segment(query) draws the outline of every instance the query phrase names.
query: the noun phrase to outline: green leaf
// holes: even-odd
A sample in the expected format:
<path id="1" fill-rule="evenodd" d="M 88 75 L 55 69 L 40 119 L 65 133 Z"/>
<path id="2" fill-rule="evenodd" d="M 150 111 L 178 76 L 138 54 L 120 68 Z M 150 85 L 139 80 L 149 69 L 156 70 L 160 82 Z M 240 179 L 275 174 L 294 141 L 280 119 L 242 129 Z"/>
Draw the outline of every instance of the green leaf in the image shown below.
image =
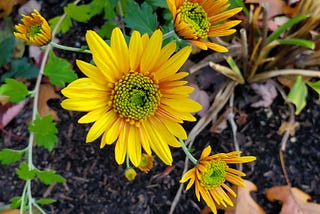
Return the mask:
<path id="1" fill-rule="evenodd" d="M 26 86 L 22 83 L 14 79 L 9 78 L 5 80 L 5 84 L 3 84 L 0 88 L 0 94 L 6 95 L 9 96 L 9 101 L 12 102 L 17 103 L 25 99 L 29 92 Z"/>
<path id="2" fill-rule="evenodd" d="M 56 124 L 53 122 L 52 115 L 48 115 L 41 118 L 38 114 L 36 118 L 29 126 L 29 131 L 34 133 L 35 137 L 35 141 L 38 146 L 41 146 L 45 148 L 49 151 L 51 151 L 54 147 L 58 140 L 57 136 L 55 135 L 59 132 L 58 131 L 56 127 Z"/>
<path id="3" fill-rule="evenodd" d="M 34 178 L 35 176 L 35 171 L 34 169 L 30 170 L 29 169 L 28 164 L 26 162 L 22 162 L 19 167 L 20 168 L 16 169 L 16 173 L 19 177 L 20 179 L 25 180 L 30 180 Z"/>
<path id="4" fill-rule="evenodd" d="M 37 200 L 36 201 L 37 204 L 46 205 L 51 204 L 56 202 L 56 200 L 52 199 L 41 198 Z"/>
<path id="5" fill-rule="evenodd" d="M 71 68 L 71 67 L 70 63 L 66 60 L 55 56 L 55 54 L 51 51 L 49 54 L 49 59 L 44 71 L 44 74 L 49 77 L 50 82 L 55 85 L 57 86 L 64 87 L 66 82 L 67 83 L 71 82 L 76 79 L 77 79 L 77 75 L 76 74 Z"/>
<path id="6" fill-rule="evenodd" d="M 106 22 L 106 23 L 102 25 L 98 33 L 101 37 L 106 39 L 111 37 L 112 30 L 117 26 L 115 24 Z"/>
<path id="7" fill-rule="evenodd" d="M 291 102 L 296 106 L 296 110 L 295 114 L 298 115 L 306 105 L 307 91 L 307 87 L 301 76 L 298 76 L 295 81 L 293 87 L 291 88 L 286 100 L 287 102 Z"/>
<path id="8" fill-rule="evenodd" d="M 95 15 L 100 14 L 103 10 L 105 3 L 109 1 L 101 0 L 94 0 L 90 3 L 89 8 L 90 6 L 90 15 L 91 17 Z"/>
<path id="9" fill-rule="evenodd" d="M 14 42 L 15 40 L 13 36 L 12 36 L 8 38 L 3 40 L 4 41 L 0 42 L 0 67 L 1 67 L 5 64 L 11 61 L 12 55 L 13 57 Z"/>
<path id="10" fill-rule="evenodd" d="M 115 6 L 117 6 L 113 4 L 109 1 L 106 1 L 104 7 L 104 14 L 105 12 L 104 18 L 110 21 L 114 20 L 115 16 Z"/>
<path id="11" fill-rule="evenodd" d="M 21 197 L 20 196 L 18 197 L 14 197 L 10 199 L 10 208 L 13 209 L 19 208 L 21 204 Z"/>
<path id="12" fill-rule="evenodd" d="M 72 26 L 72 21 L 69 15 L 66 15 L 62 22 L 57 31 L 57 33 L 62 32 L 60 33 L 65 33 L 69 31 L 69 30 Z M 57 16 L 49 20 L 49 22 L 51 29 L 55 29 L 54 28 L 59 20 L 61 16 Z"/>
<path id="13" fill-rule="evenodd" d="M 16 162 L 20 160 L 21 160 L 22 156 L 25 153 L 18 150 L 4 149 L 0 151 L 0 162 L 3 164 L 8 164 Z"/>
<path id="14" fill-rule="evenodd" d="M 124 17 L 125 24 L 126 22 L 127 27 L 137 30 L 142 34 L 147 33 L 151 35 L 156 28 L 158 23 L 157 22 L 157 17 L 155 13 L 153 13 L 152 8 L 151 6 L 144 2 L 141 6 L 141 7 L 134 1 L 128 1 L 126 7 L 127 13 L 125 19 Z"/>
<path id="15" fill-rule="evenodd" d="M 57 173 L 53 170 L 49 170 L 51 171 L 36 171 L 37 176 L 41 182 L 47 185 L 50 185 L 54 183 L 63 183 L 67 180 L 60 175 L 56 174 Z"/>
<path id="16" fill-rule="evenodd" d="M 319 97 L 318 99 L 320 100 L 320 81 L 314 82 L 307 81 L 308 86 L 309 86 L 318 93 Z"/>
<path id="17" fill-rule="evenodd" d="M 21 58 L 12 60 L 11 65 L 10 71 L 5 73 L 1 76 L 1 79 L 2 81 L 6 79 L 7 78 L 13 78 L 11 77 L 18 78 L 32 78 L 37 77 L 38 73 L 39 73 L 39 69 L 34 65 L 29 62 L 27 57 L 25 57 Z"/>
<path id="18" fill-rule="evenodd" d="M 0 31 L 0 42 L 1 42 L 6 39 L 10 37 L 13 37 L 12 31 L 13 33 L 14 29 L 14 25 L 12 21 L 12 18 L 7 16 L 4 16 L 2 20 L 2 27 Z M 0 50 L 1 52 L 1 48 Z"/>
<path id="19" fill-rule="evenodd" d="M 301 15 L 292 18 L 288 21 L 282 25 L 269 36 L 266 41 L 267 44 L 279 38 L 279 37 L 283 32 L 287 30 L 295 24 L 309 17 L 308 15 Z"/>
<path id="20" fill-rule="evenodd" d="M 145 2 L 152 6 L 152 7 L 156 9 L 156 8 L 160 7 L 161 8 L 168 8 L 168 6 L 166 2 L 166 0 L 146 0 Z"/>
<path id="21" fill-rule="evenodd" d="M 85 22 L 89 20 L 91 18 L 90 13 L 90 6 L 86 5 L 76 5 L 72 3 L 71 3 L 64 7 L 64 12 L 70 16 L 70 17 L 76 21 L 81 22 Z"/>
<path id="22" fill-rule="evenodd" d="M 305 47 L 310 49 L 314 49 L 315 47 L 315 43 L 312 41 L 307 40 L 303 39 L 281 39 L 277 41 L 280 43 L 278 44 L 285 45 L 293 45 Z"/>

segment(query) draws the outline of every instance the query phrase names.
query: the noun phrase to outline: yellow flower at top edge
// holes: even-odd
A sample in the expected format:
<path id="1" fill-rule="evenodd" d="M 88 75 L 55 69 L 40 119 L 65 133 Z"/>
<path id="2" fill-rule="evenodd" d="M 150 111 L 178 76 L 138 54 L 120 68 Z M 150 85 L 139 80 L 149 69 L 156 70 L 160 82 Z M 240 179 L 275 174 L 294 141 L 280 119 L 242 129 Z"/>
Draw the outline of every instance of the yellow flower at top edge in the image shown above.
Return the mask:
<path id="1" fill-rule="evenodd" d="M 243 180 L 240 176 L 245 176 L 245 173 L 235 169 L 229 167 L 228 164 L 248 163 L 257 159 L 253 156 L 244 156 L 242 157 L 238 156 L 241 152 L 236 151 L 228 153 L 221 153 L 210 156 L 211 151 L 211 147 L 207 146 L 203 151 L 197 165 L 193 168 L 189 170 L 185 173 L 180 181 L 181 183 L 185 183 L 189 180 L 186 190 L 190 189 L 194 183 L 195 185 L 195 193 L 199 202 L 201 196 L 214 214 L 218 213 L 215 204 L 226 206 L 233 206 L 233 203 L 228 195 L 225 191 L 234 197 L 236 197 L 236 193 L 224 182 L 227 181 L 233 184 L 241 187 L 245 187 Z"/>
<path id="2" fill-rule="evenodd" d="M 184 48 L 174 54 L 177 45 L 172 42 L 162 48 L 162 31 L 156 30 L 150 38 L 147 34 L 142 35 L 137 31 L 133 32 L 128 46 L 120 29 L 116 27 L 112 32 L 110 46 L 96 33 L 90 30 L 86 34 L 86 40 L 91 51 L 95 65 L 80 60 L 76 62 L 81 71 L 87 76 L 74 81 L 62 90 L 62 94 L 67 97 L 61 104 L 64 109 L 88 113 L 79 119 L 78 123 L 93 123 L 86 137 L 86 142 L 92 142 L 102 135 L 100 148 L 115 143 L 115 159 L 118 164 L 123 164 L 127 153 L 134 166 L 138 167 L 141 162 L 142 148 L 149 156 L 153 151 L 166 165 L 171 165 L 173 160 L 169 146 L 177 147 L 181 146 L 177 138 L 186 139 L 187 135 L 181 124 L 184 120 L 189 121 L 196 121 L 195 117 L 190 113 L 198 111 L 202 108 L 200 104 L 190 99 L 189 95 L 194 89 L 186 85 L 188 81 L 180 80 L 189 74 L 185 72 L 177 72 L 189 57 L 191 50 L 190 46 Z"/>
<path id="3" fill-rule="evenodd" d="M 242 22 L 238 20 L 226 21 L 228 19 L 236 14 L 242 10 L 241 7 L 228 10 L 229 5 L 228 0 L 166 0 L 169 8 L 173 16 L 174 22 L 174 27 L 177 34 L 183 39 L 187 40 L 191 43 L 203 50 L 211 49 L 218 52 L 226 52 L 229 50 L 227 48 L 218 44 L 211 42 L 206 39 L 209 37 L 214 37 L 227 36 L 232 34 L 236 32 L 236 30 L 231 28 Z"/>
<path id="4" fill-rule="evenodd" d="M 15 28 L 17 32 L 13 32 L 16 37 L 21 39 L 31 44 L 38 46 L 42 46 L 48 44 L 51 40 L 52 36 L 50 27 L 45 18 L 41 16 L 39 12 L 36 10 L 29 15 L 23 15 L 22 19 L 20 20 L 23 22 L 16 25 L 15 24 Z"/>

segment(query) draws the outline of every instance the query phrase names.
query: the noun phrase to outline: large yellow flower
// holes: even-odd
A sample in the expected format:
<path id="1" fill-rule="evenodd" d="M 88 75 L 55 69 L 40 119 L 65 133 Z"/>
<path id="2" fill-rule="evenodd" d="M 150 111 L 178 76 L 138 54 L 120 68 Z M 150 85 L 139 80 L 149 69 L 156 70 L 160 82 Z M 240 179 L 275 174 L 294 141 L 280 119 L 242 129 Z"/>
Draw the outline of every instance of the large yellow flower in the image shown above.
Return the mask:
<path id="1" fill-rule="evenodd" d="M 33 44 L 37 46 L 42 46 L 48 44 L 51 40 L 52 35 L 50 27 L 45 18 L 41 16 L 39 12 L 36 10 L 29 15 L 27 17 L 26 15 L 22 15 L 22 24 L 20 23 L 15 26 L 16 31 L 18 32 L 14 32 L 14 35 L 19 38 L 31 44 Z"/>
<path id="2" fill-rule="evenodd" d="M 211 152 L 211 147 L 207 146 L 203 151 L 197 165 L 185 173 L 180 182 L 184 183 L 189 180 L 186 190 L 190 189 L 193 184 L 195 184 L 195 193 L 199 202 L 200 200 L 200 194 L 206 203 L 210 208 L 214 214 L 218 213 L 217 211 L 215 203 L 220 204 L 226 207 L 228 205 L 233 207 L 233 203 L 228 195 L 225 190 L 230 194 L 236 198 L 236 193 L 224 182 L 227 181 L 231 183 L 241 187 L 245 187 L 243 180 L 240 176 L 245 176 L 245 173 L 235 169 L 229 168 L 228 164 L 232 164 L 252 162 L 256 159 L 254 156 L 245 156 L 241 157 L 237 156 L 241 153 L 236 151 L 228 153 L 221 153 L 209 156 Z"/>
<path id="3" fill-rule="evenodd" d="M 220 52 L 227 52 L 228 49 L 218 44 L 211 42 L 206 39 L 209 37 L 214 37 L 227 36 L 232 34 L 236 32 L 236 30 L 231 28 L 239 24 L 241 21 L 237 20 L 229 21 L 226 20 L 243 10 L 241 7 L 228 10 L 229 5 L 228 0 L 166 0 L 169 8 L 173 16 L 174 22 L 174 27 L 177 34 L 183 39 L 187 40 L 201 49 L 206 50 L 209 48 L 215 51 Z"/>
<path id="4" fill-rule="evenodd" d="M 168 145 L 180 148 L 180 144 L 176 137 L 186 140 L 187 136 L 184 129 L 180 124 L 183 120 L 194 121 L 195 119 L 190 112 L 198 112 L 202 106 L 188 97 L 194 88 L 184 85 L 188 82 L 180 80 L 189 74 L 185 72 L 177 72 L 187 59 L 191 51 L 191 47 L 185 47 L 175 54 L 176 44 L 170 43 L 162 48 L 162 34 L 161 30 L 156 30 L 150 38 L 147 34 L 141 35 L 138 31 L 133 32 L 128 46 L 120 29 L 116 27 L 112 33 L 110 46 L 93 31 L 87 31 L 86 37 L 95 65 L 90 64 L 77 59 L 77 64 L 80 69 L 87 77 L 76 80 L 63 89 L 62 93 L 68 98 L 61 103 L 62 107 L 69 110 L 89 112 L 79 119 L 79 123 L 94 123 L 87 134 L 86 142 L 92 142 L 102 135 L 101 148 L 116 141 L 115 150 L 115 158 L 118 164 L 122 164 L 127 153 L 134 166 L 140 166 L 142 149 L 151 156 L 151 149 L 165 164 L 172 165 L 172 156 Z"/>

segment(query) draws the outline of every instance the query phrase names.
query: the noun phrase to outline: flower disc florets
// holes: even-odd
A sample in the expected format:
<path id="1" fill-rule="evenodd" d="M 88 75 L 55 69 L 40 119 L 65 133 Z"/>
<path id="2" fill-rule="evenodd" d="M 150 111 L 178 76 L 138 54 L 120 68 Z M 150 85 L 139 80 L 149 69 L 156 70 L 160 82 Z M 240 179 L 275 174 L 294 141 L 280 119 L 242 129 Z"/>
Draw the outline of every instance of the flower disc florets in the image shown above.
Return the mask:
<path id="1" fill-rule="evenodd" d="M 160 97 L 161 95 L 158 89 L 158 85 L 153 83 L 153 80 L 139 73 L 131 72 L 125 76 L 116 83 L 113 91 L 114 95 L 113 100 L 113 106 L 116 112 L 122 117 L 135 120 L 141 120 L 154 113 L 160 101 Z"/>
<path id="2" fill-rule="evenodd" d="M 182 6 L 177 10 L 178 14 L 180 14 L 182 20 L 189 25 L 190 29 L 192 30 L 195 37 L 196 38 L 185 38 L 188 39 L 203 39 L 208 37 L 209 28 L 210 26 L 210 22 L 208 19 L 206 11 L 197 3 L 188 2 L 184 2 Z"/>
<path id="3" fill-rule="evenodd" d="M 209 190 L 211 189 L 219 186 L 225 182 L 225 177 L 227 173 L 226 170 L 228 167 L 225 161 L 219 160 L 212 160 L 214 161 L 210 161 L 206 166 L 205 165 L 206 169 L 201 175 L 201 178 L 200 183 L 205 189 Z"/>

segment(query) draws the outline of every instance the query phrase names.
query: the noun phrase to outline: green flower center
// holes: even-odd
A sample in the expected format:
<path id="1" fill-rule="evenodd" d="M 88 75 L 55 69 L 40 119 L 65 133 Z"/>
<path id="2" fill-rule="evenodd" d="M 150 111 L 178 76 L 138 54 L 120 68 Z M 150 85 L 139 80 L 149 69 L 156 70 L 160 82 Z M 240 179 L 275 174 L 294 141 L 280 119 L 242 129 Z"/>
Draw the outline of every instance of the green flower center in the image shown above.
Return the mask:
<path id="1" fill-rule="evenodd" d="M 197 3 L 188 2 L 184 2 L 182 6 L 179 8 L 177 12 L 180 13 L 181 18 L 184 22 L 188 24 L 196 38 L 191 38 L 194 39 L 203 39 L 208 37 L 209 28 L 211 24 L 210 23 L 209 19 L 208 19 L 206 11 Z"/>
<path id="2" fill-rule="evenodd" d="M 159 86 L 153 82 L 153 80 L 139 73 L 131 72 L 120 79 L 115 85 L 113 92 L 113 107 L 118 114 L 122 117 L 131 120 L 140 120 L 145 119 L 148 115 L 153 115 L 159 104 L 160 100 L 161 94 L 159 90 Z"/>
<path id="3" fill-rule="evenodd" d="M 41 34 L 42 26 L 41 24 L 35 24 L 31 26 L 30 26 L 28 30 L 28 37 L 32 37 L 31 38 L 35 37 L 39 34 Z"/>
<path id="4" fill-rule="evenodd" d="M 206 169 L 203 173 L 202 171 L 200 183 L 205 189 L 209 190 L 211 189 L 219 186 L 225 182 L 225 177 L 227 173 L 226 170 L 228 167 L 226 163 L 224 161 L 220 160 L 213 160 L 206 165 Z"/>

